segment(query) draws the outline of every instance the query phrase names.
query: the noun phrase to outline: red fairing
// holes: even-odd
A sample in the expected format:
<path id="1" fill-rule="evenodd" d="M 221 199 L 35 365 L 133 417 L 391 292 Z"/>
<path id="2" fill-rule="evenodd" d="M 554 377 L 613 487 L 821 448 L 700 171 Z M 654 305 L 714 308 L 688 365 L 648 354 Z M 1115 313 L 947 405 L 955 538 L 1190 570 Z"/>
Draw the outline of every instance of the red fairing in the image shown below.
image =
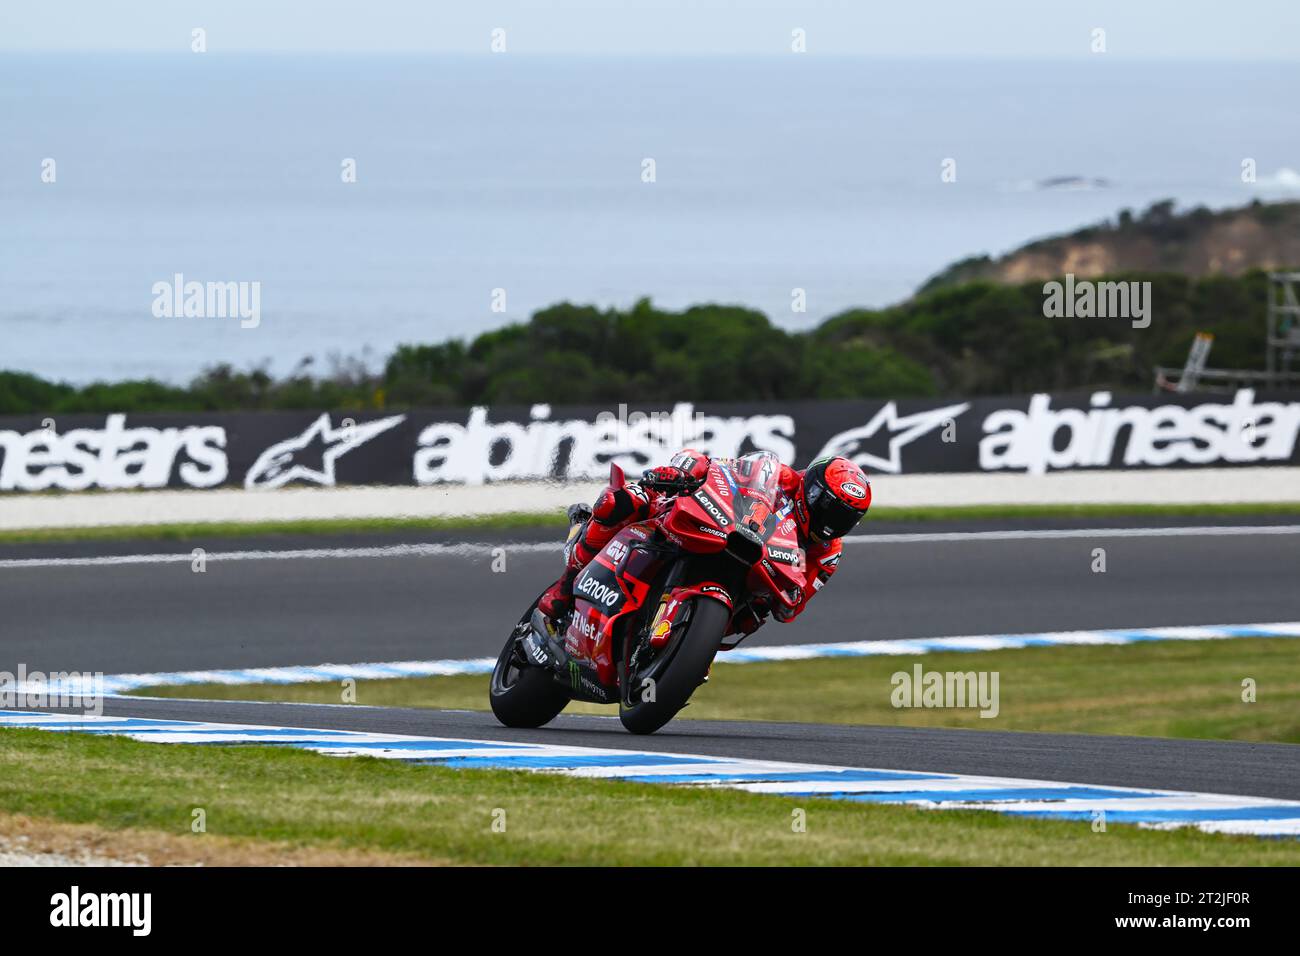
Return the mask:
<path id="1" fill-rule="evenodd" d="M 836 539 L 828 543 L 810 542 L 805 549 L 806 561 L 805 576 L 807 583 L 803 588 L 799 599 L 792 606 L 775 608 L 774 615 L 781 623 L 788 623 L 801 614 L 809 602 L 828 581 L 838 567 L 842 549 L 842 539 Z"/>
<path id="2" fill-rule="evenodd" d="M 765 556 L 751 568 L 749 583 L 751 590 L 771 592 L 777 605 L 785 605 L 792 608 L 799 604 L 806 589 L 806 552 L 798 537 L 798 527 L 792 513 L 791 502 L 781 501 L 782 508 L 766 540 Z"/>
<path id="3" fill-rule="evenodd" d="M 736 498 L 738 491 L 733 489 L 734 481 L 729 481 L 721 466 L 715 462 L 706 469 L 705 479 L 693 493 L 677 496 L 661 520 L 661 527 L 672 542 L 692 552 L 707 554 L 722 550 L 726 543 L 727 534 L 736 526 Z"/>
<path id="4" fill-rule="evenodd" d="M 683 608 L 689 600 L 699 597 L 712 599 L 724 604 L 730 611 L 733 607 L 732 597 L 725 587 L 715 582 L 702 582 L 695 585 L 677 588 L 665 593 L 660 601 L 659 607 L 651 624 L 650 641 L 652 646 L 661 646 L 667 642 Z"/>
<path id="5" fill-rule="evenodd" d="M 612 688 L 618 682 L 612 651 L 613 628 L 624 616 L 636 612 L 646 600 L 650 587 L 663 565 L 663 558 L 635 547 L 651 538 L 652 526 L 649 522 L 626 526 L 607 543 L 596 557 L 579 572 L 573 583 L 574 612 L 565 639 L 566 650 L 573 659 L 588 662 L 595 667 L 601 683 Z"/>
<path id="6" fill-rule="evenodd" d="M 661 547 L 664 541 L 692 554 L 713 554 L 725 548 L 730 534 L 740 529 L 763 540 L 763 553 L 746 578 L 746 594 L 730 594 L 721 584 L 705 581 L 665 592 L 651 626 L 651 643 L 668 641 L 680 609 L 693 598 L 709 597 L 734 612 L 754 600 L 767 603 L 781 620 L 792 620 L 834 572 L 841 553 L 838 539 L 825 545 L 807 542 L 796 508 L 802 481 L 801 474 L 777 462 L 773 455 L 711 461 L 688 449 L 674 458 L 674 466 L 701 482 L 693 491 L 669 497 L 631 482 L 609 488 L 597 499 L 579 551 L 584 563 L 571 585 L 574 611 L 564 642 L 571 659 L 593 666 L 601 683 L 610 688 L 617 686 L 617 669 L 613 653 L 613 636 L 622 618 L 640 611 L 666 563 L 677 559 Z M 659 547 L 650 547 L 658 532 Z"/>

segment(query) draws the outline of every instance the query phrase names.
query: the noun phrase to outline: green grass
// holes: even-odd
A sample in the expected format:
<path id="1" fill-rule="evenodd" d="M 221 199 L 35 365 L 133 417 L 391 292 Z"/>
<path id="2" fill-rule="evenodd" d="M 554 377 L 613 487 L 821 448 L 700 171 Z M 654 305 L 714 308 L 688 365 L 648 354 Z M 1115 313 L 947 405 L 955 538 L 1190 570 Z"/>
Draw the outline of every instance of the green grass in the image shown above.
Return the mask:
<path id="1" fill-rule="evenodd" d="M 715 666 L 710 682 L 699 690 L 683 715 L 689 718 L 786 721 L 1089 733 L 1300 743 L 1300 639 L 1272 638 L 1149 642 L 1117 646 L 1065 646 L 1015 650 L 783 662 Z M 998 671 L 1000 710 L 996 718 L 981 718 L 975 710 L 893 708 L 891 674 L 910 670 L 916 662 L 928 671 Z M 484 675 L 358 681 L 357 704 L 487 710 L 487 679 Z M 332 682 L 288 685 L 195 685 L 141 689 L 138 694 L 155 696 L 341 703 L 341 686 Z M 1243 678 L 1255 680 L 1258 701 L 1246 704 L 1241 697 Z M 611 713 L 598 705 L 570 704 L 567 713 Z"/>
<path id="2" fill-rule="evenodd" d="M 616 864 L 1137 865 L 1300 865 L 1300 841 L 1212 835 L 1191 831 L 1148 831 L 1117 825 L 1095 834 L 1089 822 L 1027 820 L 980 812 L 945 811 L 570 778 L 514 771 L 452 770 L 383 759 L 330 757 L 286 748 L 164 745 L 111 737 L 4 728 L 0 733 L 0 811 L 116 829 L 159 831 L 204 840 L 190 831 L 193 808 L 204 808 L 208 834 L 252 841 L 277 841 L 303 847 L 362 849 L 467 864 Z M 806 811 L 806 833 L 792 832 L 792 810 Z M 505 832 L 492 831 L 495 810 L 504 810 Z"/>
<path id="3" fill-rule="evenodd" d="M 341 534 L 416 531 L 493 531 L 535 528 L 564 528 L 567 521 L 563 510 L 420 518 L 309 519 L 285 521 L 235 522 L 205 522 L 61 528 L 0 530 L 0 544 L 116 540 L 173 540 L 280 535 Z M 1220 517 L 1239 515 L 1300 515 L 1300 501 L 1256 504 L 1181 505 L 1110 504 L 1098 505 L 991 505 L 947 507 L 872 508 L 870 521 L 933 522 L 964 520 L 1006 520 L 1040 518 L 1134 518 L 1158 516 L 1189 516 Z"/>

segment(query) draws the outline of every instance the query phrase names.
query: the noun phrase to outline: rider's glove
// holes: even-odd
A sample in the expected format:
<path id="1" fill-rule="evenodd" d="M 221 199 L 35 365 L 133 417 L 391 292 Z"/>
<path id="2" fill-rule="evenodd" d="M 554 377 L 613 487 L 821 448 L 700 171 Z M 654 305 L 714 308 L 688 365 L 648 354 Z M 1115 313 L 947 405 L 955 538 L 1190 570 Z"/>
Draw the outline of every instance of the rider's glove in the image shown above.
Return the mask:
<path id="1" fill-rule="evenodd" d="M 688 448 L 674 455 L 669 464 L 681 470 L 687 478 L 695 482 L 702 482 L 708 474 L 710 459 L 705 455 L 693 449 Z"/>
<path id="2" fill-rule="evenodd" d="M 680 467 L 673 465 L 667 465 L 649 469 L 644 473 L 643 484 L 649 487 L 667 489 L 689 489 L 696 483 L 692 477 Z"/>

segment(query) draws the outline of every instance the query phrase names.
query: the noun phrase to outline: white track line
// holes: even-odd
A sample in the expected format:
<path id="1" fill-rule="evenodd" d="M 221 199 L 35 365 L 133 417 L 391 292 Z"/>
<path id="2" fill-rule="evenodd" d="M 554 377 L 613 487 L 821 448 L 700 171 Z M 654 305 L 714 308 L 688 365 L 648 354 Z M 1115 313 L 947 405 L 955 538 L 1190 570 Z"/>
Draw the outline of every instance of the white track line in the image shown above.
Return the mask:
<path id="1" fill-rule="evenodd" d="M 909 533 L 873 535 L 852 535 L 843 539 L 845 544 L 882 544 L 905 543 L 1068 539 L 1106 537 L 1115 538 L 1245 536 L 1260 535 L 1300 535 L 1300 524 L 1290 525 L 1246 526 L 1199 526 L 1177 527 L 1019 530 L 968 532 Z"/>
<path id="2" fill-rule="evenodd" d="M 894 544 L 1073 539 L 1300 535 L 1300 524 L 1291 525 L 1166 527 L 1162 528 L 1120 528 L 914 533 L 848 536 L 844 544 L 879 546 Z M 384 546 L 278 550 L 204 551 L 205 561 L 301 560 L 452 556 L 461 557 L 485 556 L 498 546 L 514 553 L 536 553 L 559 552 L 561 544 L 551 542 L 502 543 L 480 542 L 451 544 L 408 544 Z M 193 551 L 182 552 L 59 558 L 0 559 L 0 569 L 81 567 L 190 563 L 194 558 Z"/>
<path id="3" fill-rule="evenodd" d="M 460 557 L 489 555 L 494 547 L 504 547 L 513 552 L 559 552 L 562 546 L 558 543 L 528 543 L 503 544 L 479 543 L 441 544 L 409 544 L 385 546 L 314 549 L 225 551 L 204 551 L 204 561 L 211 562 L 274 560 L 299 560 L 453 556 Z M 84 557 L 0 560 L 0 568 L 42 568 L 189 563 L 195 559 L 191 551 L 180 552 Z"/>

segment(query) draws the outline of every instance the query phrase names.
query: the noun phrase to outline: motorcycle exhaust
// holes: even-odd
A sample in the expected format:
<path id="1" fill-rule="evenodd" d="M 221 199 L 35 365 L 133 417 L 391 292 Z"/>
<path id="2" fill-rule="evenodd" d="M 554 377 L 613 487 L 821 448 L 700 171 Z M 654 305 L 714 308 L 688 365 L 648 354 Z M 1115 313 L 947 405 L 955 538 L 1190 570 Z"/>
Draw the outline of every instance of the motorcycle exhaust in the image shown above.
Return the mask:
<path id="1" fill-rule="evenodd" d="M 529 624 L 529 631 L 523 638 L 521 643 L 527 658 L 538 666 L 558 669 L 565 656 L 562 648 L 551 633 L 548 621 L 540 609 L 534 609 Z"/>

